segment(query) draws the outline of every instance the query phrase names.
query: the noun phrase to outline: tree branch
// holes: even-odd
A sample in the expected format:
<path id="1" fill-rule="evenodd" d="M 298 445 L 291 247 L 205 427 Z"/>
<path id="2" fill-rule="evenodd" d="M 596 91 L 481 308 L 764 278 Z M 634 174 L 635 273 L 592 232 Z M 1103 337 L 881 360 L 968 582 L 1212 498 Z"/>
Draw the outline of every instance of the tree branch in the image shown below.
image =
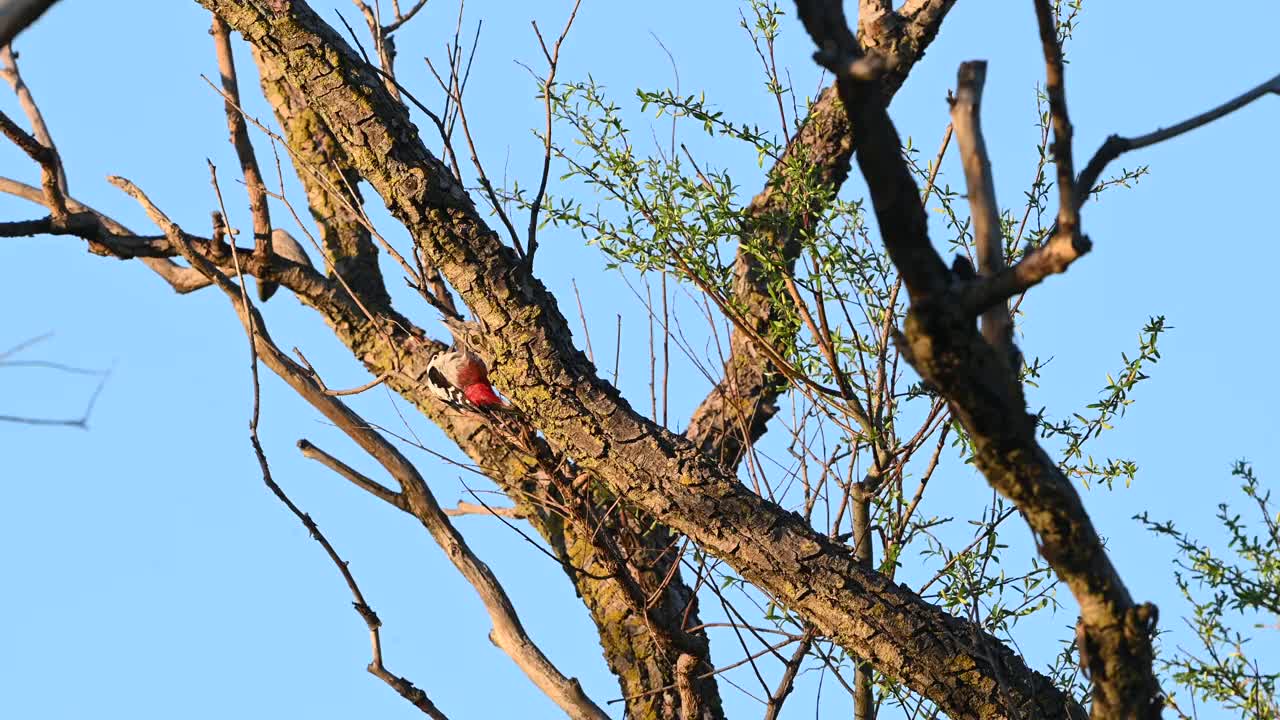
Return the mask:
<path id="1" fill-rule="evenodd" d="M 343 560 L 308 513 L 303 513 L 274 480 L 257 432 L 258 409 L 260 404 L 260 390 L 257 371 L 257 355 L 255 349 L 253 370 L 254 404 L 254 416 L 251 425 L 251 442 L 261 470 L 264 482 L 272 492 L 306 528 L 313 539 L 321 545 L 342 576 L 352 595 L 354 608 L 364 621 L 370 633 L 372 658 L 366 670 L 380 679 L 422 712 L 435 720 L 449 720 L 423 691 L 407 679 L 391 672 L 386 668 L 383 656 L 380 630 L 382 623 L 373 608 L 366 602 L 347 561 Z"/>
<path id="2" fill-rule="evenodd" d="M 259 358 L 305 400 L 343 431 L 382 466 L 397 482 L 410 512 L 421 522 L 462 575 L 471 583 L 483 602 L 494 626 L 489 638 L 513 659 L 538 687 L 571 717 L 577 719 L 606 720 L 607 716 L 584 693 L 576 680 L 562 675 L 527 635 L 509 598 L 488 566 L 476 557 L 463 538 L 452 525 L 435 499 L 425 480 L 403 454 L 337 398 L 326 394 L 304 369 L 279 350 L 267 333 L 261 317 L 256 309 L 240 302 L 240 295 L 229 279 L 189 244 L 184 233 L 171 221 L 135 186 L 125 178 L 111 177 L 110 182 L 134 197 L 190 264 L 204 274 L 228 296 L 252 338 Z"/>
<path id="3" fill-rule="evenodd" d="M 837 81 L 859 139 L 858 158 L 872 195 L 886 248 L 908 287 L 912 300 L 900 342 L 903 352 L 925 381 L 945 397 L 973 442 L 976 464 L 994 488 L 1014 502 L 1036 534 L 1042 554 L 1072 591 L 1081 608 L 1082 623 L 1091 648 L 1089 665 L 1095 690 L 1093 717 L 1158 718 L 1161 701 L 1151 665 L 1156 608 L 1134 603 L 1109 558 L 1071 482 L 1036 441 L 1036 417 L 1027 413 L 1017 369 L 975 331 L 972 310 L 953 295 L 962 295 L 962 283 L 943 268 L 919 219 L 924 209 L 915 197 L 909 205 L 904 184 L 905 164 L 897 154 L 898 139 L 873 83 L 860 81 L 846 74 Z M 1058 145 L 1055 157 L 1069 187 L 1061 192 L 1064 204 L 1071 205 L 1070 129 L 1063 94 L 1056 28 L 1045 0 L 1035 2 L 1049 68 L 1051 105 Z M 848 64 L 830 52 L 842 34 L 824 24 L 837 15 L 832 0 L 797 0 L 797 6 L 821 50 L 820 58 L 842 68 Z M 1052 242 L 1073 252 L 1078 232 L 1078 207 L 1061 208 L 1060 226 Z M 881 202 L 878 197 L 902 203 Z"/>
<path id="4" fill-rule="evenodd" d="M 790 384 L 758 345 L 760 337 L 784 346 L 791 338 L 779 336 L 782 313 L 769 294 L 761 257 L 776 256 L 782 274 L 792 276 L 800 249 L 797 232 L 813 223 L 822 210 L 821 204 L 795 208 L 788 199 L 795 195 L 789 168 L 803 167 L 816 183 L 818 192 L 833 198 L 848 176 L 854 146 L 849 122 L 834 86 L 823 91 L 771 170 L 768 184 L 743 211 L 744 221 L 734 265 L 733 299 L 749 328 L 732 330 L 723 378 L 694 411 L 685 435 L 732 469 L 740 463 L 749 447 L 765 433 L 768 421 L 778 412 L 777 400 Z M 901 15 L 886 16 L 863 34 L 862 41 L 896 59 L 883 85 L 887 98 L 895 93 L 937 33 L 954 0 L 934 0 Z"/>
<path id="5" fill-rule="evenodd" d="M 230 30 L 226 24 L 215 15 L 212 21 L 211 33 L 214 39 L 215 50 L 223 89 L 227 97 L 224 104 L 230 138 L 241 167 L 248 196 L 253 225 L 254 241 L 254 254 L 264 261 L 269 261 L 272 255 L 272 229 L 266 191 L 245 121 L 238 109 L 241 105 L 234 59 L 229 36 Z M 277 286 L 272 282 L 259 279 L 259 299 L 265 302 L 275 293 Z"/>
<path id="6" fill-rule="evenodd" d="M 951 107 L 952 126 L 958 142 L 967 187 L 978 265 L 978 276 L 986 278 L 998 274 L 1005 266 L 1004 246 L 991 166 L 981 129 L 980 106 L 986 71 L 986 61 L 973 61 L 960 64 L 957 88 Z M 1008 306 L 1004 303 L 987 308 L 980 317 L 981 330 L 988 343 L 998 350 L 1011 349 L 1013 341 L 1011 319 Z"/>
<path id="7" fill-rule="evenodd" d="M 59 165 L 56 152 L 50 147 L 43 145 L 17 125 L 4 113 L 0 111 L 0 132 L 40 166 L 44 202 L 49 208 L 55 223 L 66 219 L 68 212 L 64 195 L 59 183 Z"/>
<path id="8" fill-rule="evenodd" d="M 926 694 L 951 714 L 997 716 L 1004 712 L 991 704 L 1000 678 L 1014 678 L 1011 694 L 1023 715 L 1066 718 L 1070 705 L 1048 680 L 1030 671 L 1010 650 L 880 577 L 859 569 L 846 552 L 796 517 L 754 495 L 688 441 L 672 435 L 633 412 L 573 347 L 569 327 L 552 298 L 476 214 L 475 206 L 444 166 L 423 147 L 402 108 L 387 95 L 376 75 L 301 1 L 201 0 L 264 52 L 279 60 L 291 81 L 309 97 L 359 169 L 409 231 L 421 253 L 435 264 L 466 300 L 491 346 L 493 379 L 547 438 L 615 491 L 703 545 L 845 647 Z"/>
<path id="9" fill-rule="evenodd" d="M 68 192 L 65 171 L 46 123 L 29 89 L 22 78 L 17 63 L 17 55 L 8 44 L 0 48 L 0 75 L 9 83 L 31 124 L 35 138 L 39 143 L 53 152 L 56 178 L 59 188 L 64 195 Z"/>
<path id="10" fill-rule="evenodd" d="M 1162 128 L 1147 134 L 1130 138 L 1111 134 L 1088 162 L 1075 184 L 1076 191 L 1074 201 L 1078 209 L 1086 203 L 1103 170 L 1109 163 L 1125 153 L 1171 139 L 1221 118 L 1268 94 L 1280 94 L 1280 75 L 1277 75 L 1252 89 L 1216 107 L 1167 128 Z"/>
<path id="11" fill-rule="evenodd" d="M 369 478 L 316 446 L 306 439 L 300 439 L 297 445 L 303 456 L 317 461 L 334 472 L 350 481 L 355 485 L 381 500 L 401 510 L 408 511 L 408 507 L 403 495 Z"/>
<path id="12" fill-rule="evenodd" d="M 176 266 L 168 259 L 180 256 L 180 251 L 167 236 L 138 236 L 113 220 L 68 197 L 67 205 L 73 212 L 60 222 L 51 217 L 28 221 L 0 223 L 0 237 L 30 236 L 44 234 L 78 237 L 89 242 L 89 250 L 95 254 L 123 259 L 138 258 L 167 280 L 177 292 L 185 294 L 208 286 L 211 282 L 195 269 Z M 351 304 L 338 287 L 315 271 L 309 264 L 278 256 L 269 265 L 250 255 L 250 250 L 240 249 L 244 272 L 259 277 L 268 277 L 289 287 L 304 302 L 312 305 Z M 228 271 L 232 270 L 232 259 L 209 238 L 186 235 L 186 240 L 211 262 Z M 0 178 L 0 191 L 37 202 L 42 202 L 40 192 L 30 186 L 5 178 Z"/>
<path id="13" fill-rule="evenodd" d="M 603 527 L 582 529 L 537 506 L 547 489 L 545 479 L 533 484 L 531 474 L 546 472 L 536 468 L 537 461 L 475 422 L 473 417 L 443 407 L 418 384 L 392 376 L 388 383 L 432 419 L 514 499 L 518 508 L 568 568 L 595 568 L 600 561 L 590 539 L 605 531 L 617 538 L 626 557 L 657 559 L 628 571 L 642 587 L 654 589 L 667 585 L 648 613 L 636 613 L 624 600 L 620 579 L 570 571 L 569 578 L 596 622 L 606 659 L 620 681 L 623 696 L 639 696 L 646 690 L 673 684 L 677 655 L 668 655 L 655 645 L 653 628 L 666 637 L 683 635 L 681 621 L 689 615 L 687 605 L 694 595 L 681 577 L 677 560 L 665 552 L 673 542 L 667 529 L 637 520 L 635 526 L 652 528 L 642 532 L 628 526 L 621 514 L 604 512 L 614 501 L 613 497 L 547 498 L 547 502 L 596 502 Z M 361 179 L 322 116 L 310 107 L 302 93 L 286 78 L 281 64 L 255 47 L 253 55 L 261 73 L 264 92 L 284 130 L 293 160 L 313 169 L 298 171 L 325 246 L 334 259 L 335 269 L 371 308 L 386 308 L 389 303 L 377 268 L 376 253 L 365 218 L 357 212 L 362 203 L 356 187 Z M 380 358 L 404 352 L 379 336 L 359 330 L 345 334 L 345 339 L 359 357 Z M 627 709 L 638 716 L 680 703 L 674 693 L 645 694 Z M 716 683 L 710 679 L 696 684 L 708 718 L 722 718 Z M 452 307 L 448 287 L 434 268 L 425 268 L 434 293 Z M 407 361 L 411 377 L 420 363 L 442 347 L 432 344 Z M 705 636 L 691 636 L 685 640 L 703 646 L 697 654 L 710 666 Z M 406 319 L 396 316 L 396 327 L 411 327 Z M 537 434 L 525 428 L 516 434 L 533 438 Z M 329 314 L 336 329 L 348 325 Z M 385 363 L 374 373 L 386 373 Z M 357 328 L 369 326 L 361 320 Z"/>
<path id="14" fill-rule="evenodd" d="M 1088 201 L 1105 167 L 1124 153 L 1143 148 L 1171 139 L 1221 118 L 1269 94 L 1280 94 L 1280 74 L 1244 93 L 1207 111 L 1169 127 L 1135 137 L 1109 136 L 1093 155 L 1075 182 L 1073 200 L 1078 210 Z M 1027 291 L 1051 275 L 1065 271 L 1069 264 L 1050 243 L 1034 250 L 1011 268 L 1007 268 L 989 280 L 976 284 L 967 294 L 965 303 L 976 311 L 981 311 L 991 305 Z"/>
<path id="15" fill-rule="evenodd" d="M 565 568 L 588 568 L 596 565 L 595 548 L 587 539 L 599 531 L 566 524 L 541 504 L 556 505 L 564 501 L 544 497 L 547 471 L 531 456 L 485 425 L 476 415 L 449 408 L 433 396 L 419 378 L 425 375 L 427 361 L 446 346 L 426 339 L 422 331 L 384 305 L 370 303 L 371 316 L 342 287 L 319 276 L 307 265 L 292 269 L 278 258 L 272 271 L 301 301 L 319 310 L 343 342 L 398 393 L 411 400 L 519 504 L 520 511 L 545 538 Z M 624 601 L 618 577 L 599 577 L 587 572 L 569 572 L 569 576 L 596 621 L 607 658 L 617 672 L 625 694 L 673 685 L 676 657 L 667 658 L 651 643 L 651 628 L 658 627 L 668 634 L 683 633 L 682 620 L 697 624 L 697 613 L 688 610 L 694 594 L 679 576 L 677 558 L 663 552 L 672 544 L 670 533 L 660 526 L 643 533 L 619 526 L 622 513 L 604 514 L 602 530 L 616 534 L 628 557 L 657 559 L 631 571 L 645 588 L 667 587 L 648 613 L 637 613 Z M 83 230 L 94 253 L 119 257 L 136 257 L 177 274 L 171 281 L 180 294 L 209 286 L 210 280 L 194 268 L 178 267 L 167 258 L 175 253 L 166 236 L 137 237 L 114 221 L 69 198 L 72 211 L 92 213 L 105 231 L 91 224 L 77 225 L 75 214 L 65 232 Z M 50 219 L 18 223 L 0 223 L 0 235 L 47 233 L 53 230 Z M 188 241 L 227 272 L 234 271 L 227 250 L 215 254 L 213 241 L 188 236 Z M 709 719 L 722 717 L 715 682 L 706 679 L 697 683 Z M 0 190 L 41 203 L 40 189 L 0 178 Z M 670 703 L 674 694 L 647 694 L 629 706 L 638 713 Z M 244 272 L 251 274 L 261 269 L 246 248 L 238 251 Z M 705 635 L 690 632 L 687 642 L 702 643 L 701 655 L 710 663 Z M 615 500 L 603 497 L 602 507 L 609 507 Z M 535 437 L 531 430 L 519 430 L 520 435 Z"/>

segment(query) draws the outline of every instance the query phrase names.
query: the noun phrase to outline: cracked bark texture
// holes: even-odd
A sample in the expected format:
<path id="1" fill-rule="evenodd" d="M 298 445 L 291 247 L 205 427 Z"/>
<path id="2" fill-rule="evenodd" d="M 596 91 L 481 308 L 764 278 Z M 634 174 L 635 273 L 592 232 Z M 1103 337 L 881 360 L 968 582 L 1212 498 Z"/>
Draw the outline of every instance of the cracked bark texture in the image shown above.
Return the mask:
<path id="1" fill-rule="evenodd" d="M 363 203 L 358 188 L 360 177 L 350 166 L 341 148 L 319 115 L 309 107 L 299 92 L 286 81 L 278 64 L 268 61 L 254 48 L 253 57 L 258 69 L 262 90 L 283 130 L 313 217 L 320 230 L 320 242 L 329 258 L 330 274 L 339 274 L 357 296 L 381 306 L 390 302 L 378 264 L 378 250 L 360 213 Z"/>
<path id="2" fill-rule="evenodd" d="M 1109 557 L 1072 483 L 1037 441 L 1037 422 L 1027 409 L 1013 342 L 995 347 L 979 334 L 976 315 L 983 310 L 963 301 L 968 291 L 994 280 L 948 270 L 928 238 L 926 213 L 912 176 L 898 149 L 902 145 L 885 106 L 877 77 L 860 78 L 845 70 L 864 57 L 849 31 L 841 3 L 835 0 L 797 0 L 798 13 L 819 50 L 819 61 L 840 72 L 837 86 L 856 133 L 856 159 L 869 189 L 884 244 L 907 289 L 911 304 L 898 342 L 902 353 L 929 386 L 946 400 L 973 443 L 975 463 L 992 487 L 1015 504 L 1035 535 L 1040 552 L 1072 592 L 1080 606 L 1082 648 L 1094 692 L 1091 713 L 1094 718 L 1159 718 L 1163 701 L 1152 667 L 1156 607 L 1134 602 Z M 1057 54 L 1056 78 L 1051 64 L 1049 78 L 1055 129 L 1055 151 L 1070 156 L 1061 78 L 1061 58 L 1048 0 L 1036 0 L 1041 35 Z M 1055 157 L 1065 199 L 1060 213 L 1073 212 L 1070 163 Z M 1065 232 L 1075 235 L 1074 217 Z"/>
<path id="3" fill-rule="evenodd" d="M 436 266 L 467 303 L 491 344 L 492 379 L 555 448 L 592 473 L 614 492 L 701 544 L 842 646 L 931 699 L 952 717 L 1074 717 L 1079 708 L 1002 644 L 968 622 L 948 615 L 882 576 L 865 571 L 840 547 L 809 527 L 801 518 L 751 493 L 695 444 L 654 425 L 629 407 L 616 390 L 599 379 L 583 354 L 573 347 L 569 328 L 554 299 L 487 227 L 464 190 L 422 144 L 402 105 L 390 97 L 374 72 L 304 2 L 284 0 L 200 0 L 276 62 L 330 128 L 356 168 L 408 230 L 420 252 Z M 362 357 L 373 368 L 386 368 L 388 348 Z M 404 358 L 421 366 L 422 358 Z"/>
<path id="4" fill-rule="evenodd" d="M 793 275 L 800 246 L 794 235 L 823 210 L 820 204 L 795 208 L 787 199 L 792 196 L 783 168 L 807 167 L 820 192 L 833 197 L 848 177 L 853 150 L 853 140 L 849 121 L 834 83 L 821 93 L 770 175 L 774 178 L 743 211 L 744 225 L 735 259 L 733 299 L 748 329 L 733 328 L 722 379 L 695 411 L 686 434 L 729 468 L 736 468 L 751 445 L 765 433 L 768 421 L 778 412 L 777 400 L 790 384 L 756 344 L 759 337 L 778 345 L 790 344 L 795 332 L 782 323 L 790 302 L 776 303 L 769 293 L 763 259 L 780 267 L 783 275 Z M 903 14 L 883 13 L 870 20 L 860 41 L 894 58 L 894 65 L 885 82 L 885 96 L 891 99 L 937 33 L 954 0 L 934 0 L 903 8 Z"/>
<path id="5" fill-rule="evenodd" d="M 694 626 L 700 622 L 696 609 L 686 612 L 695 595 L 676 568 L 672 533 L 664 526 L 627 519 L 606 491 L 573 500 L 588 503 L 628 563 L 620 569 L 601 556 L 597 532 L 586 531 L 546 508 L 570 501 L 537 479 L 544 464 L 495 434 L 473 414 L 459 412 L 438 402 L 421 384 L 427 358 L 444 347 L 431 341 L 392 309 L 377 263 L 377 249 L 361 213 L 363 201 L 356 187 L 361 178 L 326 123 L 285 76 L 281 66 L 255 47 L 253 52 L 265 94 L 285 134 L 326 252 L 333 258 L 333 267 L 373 313 L 386 317 L 372 324 L 350 303 L 315 305 L 337 331 L 339 337 L 373 372 L 380 374 L 400 362 L 403 371 L 389 380 L 389 385 L 437 424 L 513 500 L 559 558 L 597 628 L 605 659 L 628 700 L 627 717 L 639 720 L 681 716 L 676 667 L 682 653 L 699 658 L 697 673 L 711 670 L 710 649 L 705 633 L 684 633 L 682 623 Z M 709 678 L 693 682 L 705 720 L 723 718 L 717 683 Z M 639 605 L 616 575 L 625 571 L 644 595 L 656 598 L 648 608 Z M 408 342 L 422 351 L 389 358 Z M 544 445 L 539 447 L 544 461 L 553 455 Z M 681 643 L 664 642 L 658 638 L 678 638 Z M 413 342 L 402 328 L 412 329 Z"/>

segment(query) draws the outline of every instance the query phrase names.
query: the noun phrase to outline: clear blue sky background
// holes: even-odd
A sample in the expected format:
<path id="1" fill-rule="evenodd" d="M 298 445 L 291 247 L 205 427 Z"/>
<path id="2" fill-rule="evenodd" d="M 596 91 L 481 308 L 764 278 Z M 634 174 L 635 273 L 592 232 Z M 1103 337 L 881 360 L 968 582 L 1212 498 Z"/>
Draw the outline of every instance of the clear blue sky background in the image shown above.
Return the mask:
<path id="1" fill-rule="evenodd" d="M 0 718 L 417 717 L 416 711 L 366 672 L 368 637 L 328 559 L 263 487 L 247 441 L 248 359 L 243 334 L 223 297 L 207 291 L 179 298 L 140 264 L 96 258 L 71 238 L 0 241 L 0 348 L 52 329 L 58 334 L 28 356 L 115 370 L 86 431 L 0 425 L 0 538 L 5 590 L 0 596 Z M 1165 314 L 1174 328 L 1136 405 L 1094 453 L 1132 456 L 1142 468 L 1133 488 L 1088 492 L 1086 501 L 1134 595 L 1161 604 L 1163 626 L 1185 635 L 1170 574 L 1171 548 L 1143 533 L 1129 517 L 1144 509 L 1216 539 L 1211 518 L 1216 502 L 1238 499 L 1229 463 L 1247 456 L 1273 488 L 1280 482 L 1280 427 L 1275 418 L 1273 289 L 1280 253 L 1273 216 L 1280 98 L 1268 98 L 1210 127 L 1122 161 L 1153 170 L 1135 190 L 1112 192 L 1084 212 L 1096 250 L 1069 273 L 1034 291 L 1022 342 L 1026 354 L 1054 358 L 1032 402 L 1062 416 L 1091 402 L 1150 314 Z M 206 13 L 193 2 L 101 3 L 65 0 L 20 39 L 21 64 L 65 158 L 73 195 L 142 232 L 152 232 L 136 205 L 103 181 L 108 173 L 130 177 L 176 220 L 204 233 L 213 204 L 204 158 L 218 164 L 236 223 L 247 226 L 220 99 L 199 76 L 216 74 Z M 556 710 L 486 638 L 488 622 L 473 593 L 416 524 L 299 457 L 292 444 L 305 436 L 373 473 L 355 451 L 275 379 L 267 376 L 262 434 L 277 477 L 350 560 L 370 601 L 386 623 L 383 636 L 389 668 L 414 680 L 452 717 L 558 717 Z M 1079 162 L 1110 132 L 1145 133 L 1216 104 L 1277 72 L 1280 4 L 1254 0 L 1215 13 L 1200 4 L 1146 1 L 1088 3 L 1070 50 L 1068 84 Z M 564 52 L 563 79 L 597 78 L 628 108 L 635 89 L 670 86 L 670 66 L 654 35 L 676 56 L 683 92 L 701 91 L 735 117 L 773 127 L 777 118 L 732 1 L 621 3 L 587 0 Z M 891 112 L 930 158 L 948 120 L 944 96 L 962 59 L 990 59 L 984 118 L 1001 201 L 1016 206 L 1032 174 L 1037 133 L 1033 89 L 1043 76 L 1030 2 L 961 0 Z M 485 24 L 468 97 L 473 130 L 491 174 L 534 182 L 539 150 L 529 130 L 541 121 L 531 79 L 514 61 L 542 64 L 529 19 L 551 32 L 566 16 L 569 0 L 528 4 L 471 0 L 467 17 Z M 618 696 L 585 613 L 559 569 L 496 521 L 465 517 L 458 524 L 514 597 L 535 640 L 600 703 Z M 624 313 L 622 387 L 636 406 L 648 408 L 645 315 L 629 291 L 574 234 L 547 231 L 538 272 L 572 309 L 569 281 L 577 278 L 597 349 L 614 347 L 615 313 Z M 281 344 L 301 347 L 333 385 L 356 385 L 368 378 L 314 315 L 283 294 L 268 306 L 268 321 Z M 94 381 L 45 371 L 0 371 L 0 413 L 77 416 Z M 436 0 L 399 36 L 401 79 L 425 98 L 440 99 L 419 58 L 441 59 L 457 6 Z M 754 193 L 762 174 L 744 148 L 706 145 L 692 124 L 680 132 Z M 808 39 L 788 14 L 780 51 L 800 89 L 817 87 Z M 954 464 L 934 489 L 936 508 L 985 501 L 990 490 Z M 1018 637 L 1036 664 L 1046 663 L 1076 614 L 1068 608 Z M 684 363 L 674 373 L 671 416 L 679 428 L 708 384 Z M 414 455 L 443 503 L 465 496 L 456 470 L 420 452 Z M 399 427 L 389 396 L 376 390 L 353 401 L 371 419 Z M 39 177 L 24 155 L 0 146 L 0 173 L 33 182 Z M 240 52 L 241 82 L 250 112 L 266 118 L 247 52 Z M 754 701 L 721 684 L 732 717 L 761 713 Z M 28 203 L 0 197 L 0 219 L 40 216 Z M 409 415 L 410 425 L 432 448 L 450 449 L 429 423 Z M 401 310 L 437 330 L 429 310 L 402 293 Z M 629 116 L 639 138 L 669 126 L 637 112 Z M 716 636 L 718 662 L 739 659 L 731 637 Z M 849 700 L 828 692 L 824 716 L 845 716 Z M 809 700 L 791 705 L 787 717 L 812 714 L 812 677 L 805 678 Z M 359 28 L 352 6 L 318 2 L 329 19 L 337 7 Z M 381 228 L 404 248 L 404 234 L 384 218 Z M 963 184 L 952 156 L 944 169 L 953 185 Z M 1015 526 L 1008 539 L 1029 547 L 1027 531 Z M 258 135 L 259 158 L 270 168 L 269 149 Z M 19 114 L 6 88 L 0 108 Z"/>

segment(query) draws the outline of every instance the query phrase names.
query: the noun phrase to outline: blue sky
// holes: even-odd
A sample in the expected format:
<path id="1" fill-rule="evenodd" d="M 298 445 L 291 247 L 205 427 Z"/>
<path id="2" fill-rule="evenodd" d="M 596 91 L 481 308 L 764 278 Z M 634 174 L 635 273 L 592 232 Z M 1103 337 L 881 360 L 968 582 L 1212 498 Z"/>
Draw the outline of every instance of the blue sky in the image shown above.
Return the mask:
<path id="1" fill-rule="evenodd" d="M 50 330 L 57 334 L 27 356 L 114 370 L 86 431 L 1 425 L 0 540 L 7 592 L 0 594 L 0 716 L 18 718 L 415 717 L 418 713 L 366 672 L 368 637 L 328 559 L 263 487 L 246 437 L 250 395 L 247 343 L 224 298 L 207 291 L 179 298 L 140 264 L 97 258 L 66 237 L 0 241 L 1 349 Z M 1144 534 L 1129 517 L 1143 509 L 1215 539 L 1211 516 L 1218 501 L 1238 499 L 1229 463 L 1246 456 L 1272 488 L 1280 475 L 1280 392 L 1270 380 L 1277 345 L 1266 324 L 1280 251 L 1273 218 L 1280 98 L 1267 98 L 1211 126 L 1119 162 L 1152 167 L 1137 188 L 1108 194 L 1083 212 L 1095 250 L 1066 274 L 1033 291 L 1020 341 L 1025 353 L 1054 358 L 1030 402 L 1060 416 L 1091 403 L 1149 315 L 1164 314 L 1173 327 L 1136 405 L 1094 452 L 1135 458 L 1142 468 L 1132 488 L 1087 492 L 1086 502 L 1134 596 L 1160 603 L 1163 627 L 1178 629 L 1181 606 L 1169 575 L 1170 547 Z M 22 68 L 64 156 L 73 195 L 141 232 L 152 232 L 137 206 L 103 180 L 110 173 L 133 179 L 175 220 L 204 233 L 213 204 L 204 158 L 218 164 L 229 205 L 241 204 L 220 98 L 199 76 L 216 74 L 206 13 L 193 2 L 95 3 L 64 0 L 18 41 Z M 388 509 L 298 455 L 293 443 L 301 436 L 374 473 L 353 448 L 273 377 L 265 377 L 262 434 L 277 478 L 338 545 L 382 619 L 387 665 L 418 683 L 451 717 L 558 717 L 557 711 L 486 638 L 488 622 L 473 593 L 412 519 Z M 1069 52 L 1068 91 L 1080 164 L 1108 133 L 1138 134 L 1184 119 L 1280 71 L 1273 35 L 1280 4 L 1247 1 L 1218 14 L 1180 3 L 1087 3 Z M 615 3 L 585 0 L 559 72 L 565 81 L 594 76 L 626 108 L 638 137 L 670 127 L 638 112 L 632 91 L 671 86 L 671 68 L 655 36 L 673 52 L 684 93 L 701 91 L 735 118 L 772 127 L 777 118 L 732 1 Z M 1030 4 L 961 0 L 891 111 L 901 130 L 931 158 L 948 119 L 944 99 L 959 61 L 990 60 L 983 120 L 1001 202 L 1017 205 L 1034 169 L 1035 87 L 1043 72 Z M 468 96 L 471 125 L 490 173 L 533 182 L 541 150 L 531 133 L 542 113 L 531 78 L 514 62 L 542 63 L 529 20 L 554 33 L 569 10 L 568 0 L 513 7 L 498 0 L 471 0 L 467 18 L 485 22 Z M 560 570 L 498 522 L 466 517 L 457 523 L 513 596 L 535 641 L 600 704 L 617 696 L 589 622 Z M 572 233 L 547 230 L 537 271 L 572 313 L 571 279 L 581 290 L 596 352 L 613 352 L 617 312 L 624 315 L 621 386 L 636 407 L 648 408 L 645 312 L 597 252 Z M 302 348 L 333 386 L 359 385 L 368 378 L 314 315 L 283 294 L 266 308 L 277 341 Z M 0 414 L 78 415 L 94 380 L 27 369 L 0 372 Z M 439 99 L 420 57 L 442 58 L 457 6 L 436 0 L 398 38 L 401 80 L 423 98 Z M 705 143 L 692 124 L 679 132 L 754 193 L 763 174 L 745 149 Z M 808 38 L 788 14 L 779 50 L 800 89 L 817 87 Z M 708 384 L 685 364 L 672 375 L 671 423 L 679 430 Z M 938 504 L 982 504 L 987 485 L 956 466 L 932 491 Z M 1018 637 L 1034 661 L 1045 661 L 1075 613 L 1069 609 Z M 457 470 L 420 452 L 413 455 L 443 503 L 465 497 Z M 400 428 L 392 400 L 379 389 L 352 401 L 369 419 Z M 246 50 L 239 44 L 242 89 L 251 113 L 267 118 Z M 37 182 L 26 156 L 3 145 L 0 174 Z M 439 332 L 430 310 L 397 290 L 401 311 Z M 732 717 L 757 715 L 756 702 L 721 685 Z M 36 217 L 34 205 L 0 196 L 0 220 Z M 434 449 L 450 450 L 429 422 L 408 416 L 409 425 Z M 370 209 L 393 244 L 406 240 L 373 199 Z M 730 637 L 713 638 L 720 663 L 739 658 Z M 349 2 L 315 3 L 330 20 L 335 7 L 360 26 Z M 828 695 L 823 716 L 843 716 L 848 701 Z M 811 696 L 789 708 L 788 718 L 813 713 Z M 953 154 L 943 168 L 953 186 L 963 183 Z M 259 157 L 273 183 L 269 149 L 258 134 Z M 1008 540 L 1030 547 L 1026 529 L 1015 527 Z M 0 108 L 20 114 L 6 88 Z"/>

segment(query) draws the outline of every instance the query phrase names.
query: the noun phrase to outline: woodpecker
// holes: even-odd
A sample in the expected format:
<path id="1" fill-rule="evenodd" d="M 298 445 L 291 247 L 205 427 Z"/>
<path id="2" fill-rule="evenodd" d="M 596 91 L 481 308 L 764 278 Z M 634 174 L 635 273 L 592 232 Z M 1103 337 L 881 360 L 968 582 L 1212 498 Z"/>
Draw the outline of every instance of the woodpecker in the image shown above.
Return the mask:
<path id="1" fill-rule="evenodd" d="M 433 394 L 451 405 L 481 409 L 504 407 L 505 403 L 498 397 L 488 379 L 487 369 L 480 357 L 466 349 L 456 349 L 438 353 L 429 361 L 426 382 Z"/>

